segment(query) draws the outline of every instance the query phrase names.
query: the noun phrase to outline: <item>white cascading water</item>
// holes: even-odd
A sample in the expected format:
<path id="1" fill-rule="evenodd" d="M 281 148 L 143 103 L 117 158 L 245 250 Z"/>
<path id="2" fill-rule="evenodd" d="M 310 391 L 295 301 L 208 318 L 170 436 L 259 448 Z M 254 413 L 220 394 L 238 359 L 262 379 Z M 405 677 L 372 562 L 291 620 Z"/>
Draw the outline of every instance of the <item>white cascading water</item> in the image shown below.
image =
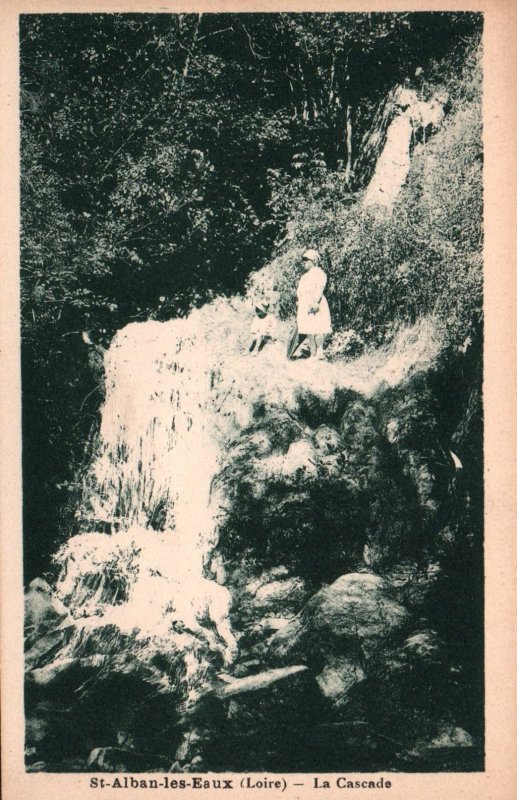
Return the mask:
<path id="1" fill-rule="evenodd" d="M 388 119 L 392 117 L 386 131 L 386 140 L 377 160 L 374 172 L 363 198 L 363 206 L 378 206 L 388 210 L 392 208 L 409 174 L 411 162 L 411 145 L 413 137 L 418 129 L 426 130 L 439 128 L 444 119 L 444 105 L 447 99 L 445 95 L 435 95 L 428 101 L 421 100 L 415 91 L 398 86 L 392 93 L 383 113 L 384 119 L 377 120 L 377 129 L 372 133 L 372 138 L 378 137 L 382 128 L 386 126 Z"/>
<path id="2" fill-rule="evenodd" d="M 212 501 L 211 486 L 217 470 L 219 446 L 209 407 L 215 396 L 214 353 L 204 341 L 200 313 L 187 320 L 180 319 L 167 323 L 148 322 L 130 325 L 118 333 L 105 357 L 106 391 L 97 452 L 84 480 L 83 503 L 78 515 L 93 530 L 110 525 L 112 534 L 93 532 L 73 536 L 56 556 L 61 569 L 56 589 L 85 631 L 111 624 L 141 640 L 161 638 L 183 651 L 193 683 L 199 660 L 191 654 L 197 643 L 221 653 L 226 664 L 235 656 L 236 644 L 228 622 L 230 595 L 226 588 L 205 577 L 207 563 L 217 540 L 217 503 Z"/>

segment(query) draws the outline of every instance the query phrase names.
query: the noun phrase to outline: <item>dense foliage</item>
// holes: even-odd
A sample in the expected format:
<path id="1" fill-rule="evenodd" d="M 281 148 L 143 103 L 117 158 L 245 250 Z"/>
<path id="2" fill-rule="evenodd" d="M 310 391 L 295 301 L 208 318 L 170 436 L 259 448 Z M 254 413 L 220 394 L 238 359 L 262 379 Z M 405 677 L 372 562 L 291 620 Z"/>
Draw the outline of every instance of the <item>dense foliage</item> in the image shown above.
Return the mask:
<path id="1" fill-rule="evenodd" d="M 70 514 L 60 523 L 58 509 L 72 507 L 73 478 L 96 423 L 102 383 L 98 354 L 84 345 L 80 332 L 87 330 L 96 343 L 107 344 L 112 333 L 130 320 L 178 316 L 216 292 L 239 292 L 250 272 L 266 262 L 289 228 L 294 246 L 311 238 L 325 251 L 333 277 L 330 295 L 335 317 L 345 327 L 368 328 L 364 318 L 373 311 L 382 336 L 394 321 L 411 318 L 430 308 L 439 296 L 455 296 L 455 286 L 472 286 L 480 235 L 471 203 L 480 203 L 479 174 L 478 97 L 461 97 L 460 67 L 480 27 L 479 14 L 403 14 L 33 15 L 21 17 L 21 73 L 22 307 L 27 570 L 37 572 L 61 525 L 70 526 Z M 420 158 L 404 203 L 410 223 L 400 210 L 389 227 L 361 222 L 350 205 L 366 174 L 360 147 L 380 102 L 392 87 L 413 76 L 418 66 L 436 85 L 447 82 L 454 102 L 465 109 Z M 459 192 L 450 192 L 448 181 L 453 148 L 464 153 L 454 176 Z M 451 229 L 437 233 L 435 207 L 444 200 L 448 205 L 445 217 Z M 429 269 L 440 289 L 430 292 L 417 277 Z M 291 281 L 290 257 L 283 256 L 284 278 Z M 424 203 L 412 204 L 425 182 Z M 468 197 L 460 190 L 469 182 L 474 190 Z"/>
<path id="2" fill-rule="evenodd" d="M 291 214 L 288 237 L 277 262 L 278 282 L 282 292 L 284 312 L 289 316 L 298 266 L 296 256 L 310 241 L 323 252 L 330 280 L 328 292 L 333 319 L 341 329 L 352 329 L 367 341 L 383 342 L 403 324 L 412 323 L 425 314 L 436 313 L 444 324 L 450 345 L 459 346 L 479 334 L 482 309 L 482 158 L 481 113 L 479 50 L 474 48 L 458 72 L 451 58 L 437 65 L 428 83 L 428 93 L 436 92 L 448 97 L 448 114 L 441 129 L 426 142 L 415 145 L 411 173 L 391 214 L 364 209 L 343 183 L 342 176 L 313 161 L 294 179 L 284 179 L 273 194 L 271 204 L 276 213 Z"/>

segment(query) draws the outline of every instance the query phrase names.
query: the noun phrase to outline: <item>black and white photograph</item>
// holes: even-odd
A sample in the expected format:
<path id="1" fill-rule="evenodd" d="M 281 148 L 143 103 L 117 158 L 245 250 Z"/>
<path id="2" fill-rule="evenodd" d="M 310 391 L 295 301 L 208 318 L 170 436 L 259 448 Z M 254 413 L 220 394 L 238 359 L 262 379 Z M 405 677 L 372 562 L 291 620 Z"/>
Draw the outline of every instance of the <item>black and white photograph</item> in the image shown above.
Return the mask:
<path id="1" fill-rule="evenodd" d="M 224 788 L 223 773 L 280 797 L 275 776 L 302 775 L 300 786 L 322 789 L 328 773 L 390 783 L 395 773 L 471 773 L 485 770 L 483 307 L 483 76 L 484 14 L 474 11 L 236 12 L 213 13 L 28 13 L 19 15 L 20 272 L 24 634 L 24 768 L 27 773 L 88 773 L 116 788 L 130 775 L 161 787 Z"/>

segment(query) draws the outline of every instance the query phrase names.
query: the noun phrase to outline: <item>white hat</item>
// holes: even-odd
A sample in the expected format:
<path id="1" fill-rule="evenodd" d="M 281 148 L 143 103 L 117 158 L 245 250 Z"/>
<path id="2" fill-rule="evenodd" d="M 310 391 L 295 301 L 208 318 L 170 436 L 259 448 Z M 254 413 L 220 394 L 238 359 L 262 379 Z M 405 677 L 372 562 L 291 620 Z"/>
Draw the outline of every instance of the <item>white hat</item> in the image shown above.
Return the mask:
<path id="1" fill-rule="evenodd" d="M 310 260 L 311 261 L 318 262 L 320 259 L 320 255 L 318 251 L 314 249 L 307 249 L 302 255 L 302 259 Z"/>

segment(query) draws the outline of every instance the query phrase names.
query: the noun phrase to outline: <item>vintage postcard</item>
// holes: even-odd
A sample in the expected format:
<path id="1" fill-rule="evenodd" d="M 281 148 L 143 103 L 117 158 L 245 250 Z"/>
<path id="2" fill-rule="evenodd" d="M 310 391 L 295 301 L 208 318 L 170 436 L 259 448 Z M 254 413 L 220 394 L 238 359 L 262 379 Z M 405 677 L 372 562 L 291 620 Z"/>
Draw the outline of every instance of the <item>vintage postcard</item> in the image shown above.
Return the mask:
<path id="1" fill-rule="evenodd" d="M 515 287 L 512 228 L 516 13 L 510 2 L 165 3 L 160 2 L 8 2 L 3 10 L 2 87 L 3 222 L 1 527 L 2 531 L 2 771 L 5 800 L 72 798 L 238 798 L 437 797 L 510 800 L 515 780 L 515 750 L 514 497 Z"/>

